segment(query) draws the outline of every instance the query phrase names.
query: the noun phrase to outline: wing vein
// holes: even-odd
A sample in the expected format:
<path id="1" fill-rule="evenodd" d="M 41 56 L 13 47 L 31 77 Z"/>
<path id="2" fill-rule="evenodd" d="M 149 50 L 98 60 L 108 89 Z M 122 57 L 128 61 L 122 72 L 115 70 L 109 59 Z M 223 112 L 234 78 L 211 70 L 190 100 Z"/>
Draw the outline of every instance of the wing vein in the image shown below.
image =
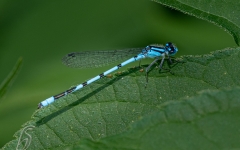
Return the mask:
<path id="1" fill-rule="evenodd" d="M 109 51 L 90 51 L 76 52 L 70 53 L 63 57 L 62 59 L 62 63 L 67 66 L 73 68 L 93 68 L 100 67 L 114 63 L 114 62 L 126 59 L 130 58 L 140 53 L 142 53 L 141 52 L 143 48 L 130 48 L 132 49 L 128 49 Z"/>

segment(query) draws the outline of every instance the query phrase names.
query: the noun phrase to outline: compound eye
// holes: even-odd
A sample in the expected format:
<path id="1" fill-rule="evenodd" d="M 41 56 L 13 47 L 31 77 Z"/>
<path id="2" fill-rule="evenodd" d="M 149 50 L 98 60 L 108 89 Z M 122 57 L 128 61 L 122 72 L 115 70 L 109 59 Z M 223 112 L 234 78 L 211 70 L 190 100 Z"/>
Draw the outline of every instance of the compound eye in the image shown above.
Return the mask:
<path id="1" fill-rule="evenodd" d="M 150 46 L 148 46 L 144 49 L 149 50 L 150 50 Z"/>
<path id="2" fill-rule="evenodd" d="M 169 41 L 166 45 L 167 48 L 170 54 L 171 54 L 175 53 L 175 49 L 174 45 L 170 42 Z"/>
<path id="3" fill-rule="evenodd" d="M 167 42 L 169 43 L 166 43 L 166 47 L 173 47 L 173 44 L 171 42 Z"/>

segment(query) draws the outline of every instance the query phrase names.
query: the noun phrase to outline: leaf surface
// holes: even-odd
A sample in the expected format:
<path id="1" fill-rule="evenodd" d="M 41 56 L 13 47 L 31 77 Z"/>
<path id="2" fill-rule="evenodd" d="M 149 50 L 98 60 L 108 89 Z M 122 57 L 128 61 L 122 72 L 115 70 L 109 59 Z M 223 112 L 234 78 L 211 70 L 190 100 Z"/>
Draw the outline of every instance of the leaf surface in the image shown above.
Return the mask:
<path id="1" fill-rule="evenodd" d="M 175 127 L 174 122 L 184 121 L 174 130 L 182 130 L 186 125 L 194 135 L 196 131 L 190 123 L 202 115 L 217 112 L 224 110 L 230 107 L 230 102 L 222 100 L 209 101 L 196 98 L 191 105 L 178 102 L 190 97 L 195 96 L 201 91 L 206 89 L 213 90 L 235 87 L 240 85 L 239 77 L 240 69 L 236 69 L 240 64 L 240 48 L 228 48 L 228 49 L 217 51 L 210 54 L 201 56 L 184 56 L 175 60 L 173 65 L 168 65 L 167 61 L 164 64 L 164 69 L 170 68 L 171 74 L 168 70 L 163 70 L 159 73 L 157 65 L 153 67 L 149 74 L 149 85 L 145 88 L 146 81 L 144 72 L 138 71 L 141 69 L 136 67 L 120 73 L 116 73 L 116 76 L 112 78 L 104 78 L 90 85 L 79 91 L 58 100 L 49 106 L 36 111 L 31 120 L 24 125 L 22 129 L 15 134 L 16 139 L 5 145 L 4 149 L 16 148 L 16 146 L 23 147 L 29 143 L 29 149 L 36 149 L 59 148 L 63 146 L 74 144 L 84 139 L 95 141 L 123 133 L 136 121 L 143 117 L 150 115 L 149 119 L 151 119 L 151 114 L 161 112 L 166 103 L 171 102 L 171 107 L 166 107 L 172 111 L 165 115 L 165 121 L 170 121 L 174 124 L 164 124 L 164 130 L 172 134 Z M 25 135 L 23 131 L 27 126 L 33 127 Z M 210 127 L 212 123 L 203 121 L 202 126 Z M 148 141 L 154 143 L 154 139 L 149 133 Z M 28 142 L 20 142 L 24 137 L 28 139 Z M 182 138 L 180 134 L 175 137 L 181 137 L 183 141 L 189 137 Z M 213 136 L 209 127 L 209 136 Z M 222 115 L 226 115 L 225 119 L 229 118 L 227 113 Z M 231 123 L 225 126 L 231 128 Z M 166 115 L 174 116 L 169 119 Z M 168 137 L 169 140 L 174 136 L 172 135 Z M 182 132 L 187 135 L 187 130 Z M 178 147 L 180 143 L 175 143 Z M 198 137 L 193 138 L 198 139 Z"/>
<path id="2" fill-rule="evenodd" d="M 240 87 L 236 88 L 227 89 L 227 90 L 214 90 L 205 91 L 196 96 L 177 102 L 168 103 L 162 106 L 160 110 L 157 112 L 142 118 L 131 126 L 129 130 L 121 134 L 101 139 L 99 141 L 83 140 L 73 146 L 69 146 L 68 149 L 96 149 L 101 150 L 112 149 L 110 150 L 119 149 L 131 150 L 134 149 L 157 149 L 183 149 L 187 150 L 198 149 L 209 149 L 213 150 L 226 149 L 240 149 L 239 139 L 240 141 L 240 120 L 239 116 L 240 112 L 240 101 L 239 97 L 240 93 Z"/>
<path id="3" fill-rule="evenodd" d="M 223 28 L 230 33 L 233 37 L 237 45 L 238 44 L 239 46 L 240 40 L 240 20 L 239 16 L 240 12 L 240 1 L 236 0 L 217 0 L 219 1 L 213 0 L 200 0 L 202 1 L 196 0 L 152 0 L 154 1 L 170 7 L 178 10 L 182 12 L 196 17 L 200 19 L 206 20 L 215 24 Z"/>

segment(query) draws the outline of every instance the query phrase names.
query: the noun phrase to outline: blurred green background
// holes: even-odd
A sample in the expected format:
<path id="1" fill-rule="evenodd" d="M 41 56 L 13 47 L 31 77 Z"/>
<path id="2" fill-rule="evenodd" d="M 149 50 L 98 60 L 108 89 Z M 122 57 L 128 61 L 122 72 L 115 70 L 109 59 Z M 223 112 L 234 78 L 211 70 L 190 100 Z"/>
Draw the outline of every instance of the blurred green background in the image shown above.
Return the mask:
<path id="1" fill-rule="evenodd" d="M 29 120 L 31 116 L 36 109 L 39 102 L 51 96 L 59 93 L 96 75 L 109 68 L 110 66 L 94 69 L 73 69 L 65 67 L 61 62 L 61 58 L 66 54 L 74 51 L 119 49 L 137 47 L 144 47 L 149 44 L 156 43 L 165 43 L 170 41 L 176 44 L 180 50 L 177 56 L 192 54 L 206 54 L 212 51 L 236 46 L 232 37 L 222 29 L 210 23 L 182 13 L 148 0 L 126 0 L 122 1 L 110 0 L 94 1 L 80 0 L 65 1 L 67 0 L 24 0 L 20 1 L 16 0 L 0 0 L 0 81 L 3 81 L 13 67 L 19 57 L 23 56 L 23 65 L 21 70 L 11 87 L 4 97 L 0 101 L 0 148 L 7 142 L 13 139 L 13 134 L 20 129 L 22 124 Z"/>

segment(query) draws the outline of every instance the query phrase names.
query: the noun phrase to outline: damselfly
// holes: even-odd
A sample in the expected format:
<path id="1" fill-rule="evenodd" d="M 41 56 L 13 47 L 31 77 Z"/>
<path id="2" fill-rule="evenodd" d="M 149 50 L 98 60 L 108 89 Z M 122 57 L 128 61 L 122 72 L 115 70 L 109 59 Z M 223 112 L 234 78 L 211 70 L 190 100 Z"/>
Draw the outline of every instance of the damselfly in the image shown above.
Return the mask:
<path id="1" fill-rule="evenodd" d="M 178 50 L 176 46 L 170 42 L 168 42 L 165 46 L 156 44 L 151 45 L 147 46 L 144 48 L 137 48 L 121 50 L 110 51 L 80 52 L 74 52 L 67 55 L 62 59 L 63 64 L 64 64 L 69 67 L 81 68 L 98 67 L 131 57 L 133 57 L 106 71 L 83 83 L 69 89 L 64 92 L 61 93 L 51 97 L 39 103 L 38 108 L 41 108 L 46 106 L 52 103 L 56 100 L 70 93 L 72 93 L 96 81 L 97 80 L 102 78 L 114 71 L 115 71 L 124 66 L 128 64 L 144 58 L 153 58 L 154 60 L 146 69 L 146 83 L 148 83 L 148 71 L 150 70 L 151 66 L 155 64 L 161 57 L 161 61 L 159 65 L 159 69 L 161 69 L 164 61 L 165 57 L 168 57 L 169 62 L 172 63 L 170 56 L 172 56 L 176 54 Z"/>

